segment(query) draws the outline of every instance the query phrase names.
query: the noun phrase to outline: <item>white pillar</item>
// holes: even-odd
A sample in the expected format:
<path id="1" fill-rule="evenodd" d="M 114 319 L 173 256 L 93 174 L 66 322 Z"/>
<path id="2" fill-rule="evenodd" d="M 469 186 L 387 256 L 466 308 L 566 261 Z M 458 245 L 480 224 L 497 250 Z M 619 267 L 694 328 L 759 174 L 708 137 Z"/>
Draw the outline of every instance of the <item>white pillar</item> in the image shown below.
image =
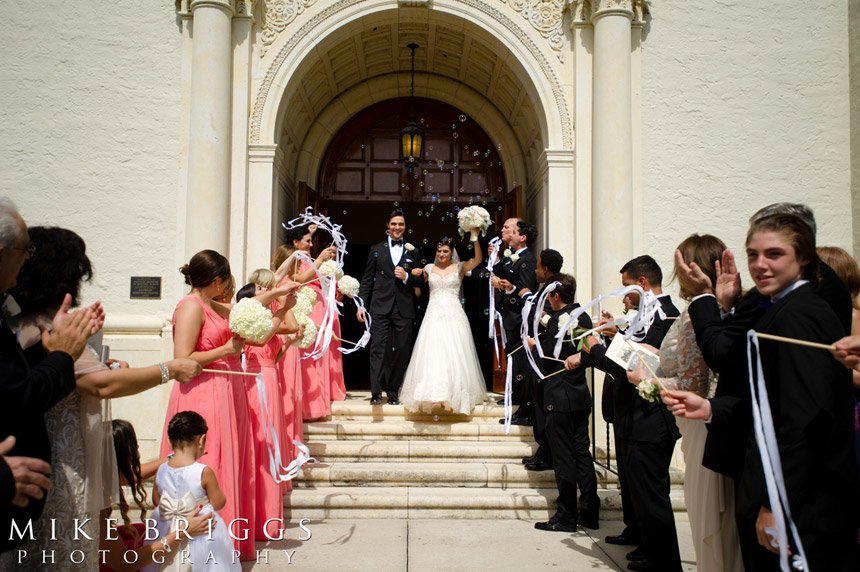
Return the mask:
<path id="1" fill-rule="evenodd" d="M 593 294 L 604 293 L 620 286 L 619 268 L 633 256 L 632 135 L 631 96 L 631 42 L 632 0 L 595 0 L 591 19 L 594 27 L 593 86 L 592 258 L 593 270 L 592 280 Z"/>
<path id="2" fill-rule="evenodd" d="M 574 8 L 571 19 L 571 30 L 573 38 L 573 48 L 575 103 L 575 178 L 575 225 L 576 233 L 574 247 L 573 271 L 578 283 L 578 300 L 583 301 L 592 299 L 596 293 L 592 293 L 592 156 L 593 82 L 593 32 L 590 21 L 590 15 L 583 14 L 583 3 L 578 3 Z"/>
<path id="3" fill-rule="evenodd" d="M 547 213 L 547 222 L 542 243 L 548 248 L 556 249 L 561 253 L 564 259 L 564 271 L 568 273 L 574 273 L 576 220 L 575 196 L 572 191 L 575 185 L 574 168 L 574 152 L 570 150 L 545 150 L 545 158 L 547 169 L 547 187 L 545 205 Z"/>
<path id="4" fill-rule="evenodd" d="M 274 166 L 277 149 L 277 145 L 249 145 L 248 158 L 248 210 L 246 266 L 248 271 L 258 268 L 266 268 L 270 266 L 274 236 L 275 222 L 279 215 L 278 210 L 275 205 L 275 191 L 276 175 Z"/>
<path id="5" fill-rule="evenodd" d="M 230 183 L 231 88 L 232 49 L 231 21 L 235 11 L 231 0 L 191 0 L 193 46 L 188 157 L 188 176 L 185 250 L 187 259 L 199 250 L 210 248 L 228 256 L 229 237 Z"/>

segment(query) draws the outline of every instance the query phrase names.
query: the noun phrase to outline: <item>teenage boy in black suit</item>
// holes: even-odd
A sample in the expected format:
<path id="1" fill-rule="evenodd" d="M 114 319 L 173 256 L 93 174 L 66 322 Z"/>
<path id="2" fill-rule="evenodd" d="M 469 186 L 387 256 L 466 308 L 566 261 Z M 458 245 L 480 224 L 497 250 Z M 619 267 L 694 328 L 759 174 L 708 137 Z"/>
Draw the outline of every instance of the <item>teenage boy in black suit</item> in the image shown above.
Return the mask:
<path id="1" fill-rule="evenodd" d="M 546 422 L 546 433 L 559 493 L 556 513 L 549 521 L 536 523 L 535 528 L 548 531 L 574 532 L 578 524 L 593 529 L 598 529 L 599 501 L 594 463 L 590 451 L 588 424 L 592 403 L 591 395 L 587 383 L 584 366 L 590 365 L 590 355 L 583 360 L 575 342 L 567 341 L 562 345 L 559 359 L 580 358 L 579 367 L 568 370 L 557 362 L 542 359 L 541 369 L 546 379 L 536 378 L 537 389 L 542 391 Z M 556 335 L 579 304 L 575 303 L 576 281 L 571 275 L 561 274 L 554 278 L 561 283 L 548 297 L 553 313 L 547 324 L 541 343 L 545 356 L 553 356 Z M 578 317 L 578 326 L 590 329 L 593 324 L 586 312 Z M 577 507 L 577 485 L 580 493 Z M 556 375 L 560 369 L 565 372 Z"/>
<path id="2" fill-rule="evenodd" d="M 401 209 L 390 212 L 387 225 L 388 239 L 371 247 L 360 288 L 360 296 L 364 301 L 372 319 L 369 356 L 370 360 L 371 405 L 382 404 L 381 391 L 385 389 L 389 404 L 399 405 L 398 395 L 410 358 L 412 342 L 412 327 L 415 316 L 413 288 L 421 285 L 422 279 L 409 272 L 415 267 L 414 247 L 403 239 L 406 228 L 405 215 Z M 356 318 L 363 323 L 365 318 L 363 311 L 359 309 Z"/>

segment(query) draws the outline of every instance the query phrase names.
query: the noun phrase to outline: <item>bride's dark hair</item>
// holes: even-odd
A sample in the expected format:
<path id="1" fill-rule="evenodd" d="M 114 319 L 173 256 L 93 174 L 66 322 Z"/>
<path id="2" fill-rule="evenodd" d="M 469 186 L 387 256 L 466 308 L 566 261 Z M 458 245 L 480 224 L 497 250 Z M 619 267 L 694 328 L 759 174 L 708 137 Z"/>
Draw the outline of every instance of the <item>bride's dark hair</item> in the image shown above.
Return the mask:
<path id="1" fill-rule="evenodd" d="M 454 243 L 453 239 L 446 236 L 441 239 L 440 240 L 437 244 L 437 248 L 441 246 L 446 246 L 453 251 L 454 249 Z"/>

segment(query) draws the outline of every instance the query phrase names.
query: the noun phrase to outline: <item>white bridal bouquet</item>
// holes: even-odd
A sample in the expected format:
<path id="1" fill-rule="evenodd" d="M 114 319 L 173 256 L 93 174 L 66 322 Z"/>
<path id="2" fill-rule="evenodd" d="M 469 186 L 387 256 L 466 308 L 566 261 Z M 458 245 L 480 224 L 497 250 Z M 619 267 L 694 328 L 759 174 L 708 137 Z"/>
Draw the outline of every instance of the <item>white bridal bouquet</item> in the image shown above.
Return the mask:
<path id="1" fill-rule="evenodd" d="M 260 302 L 252 298 L 243 298 L 231 310 L 229 317 L 230 328 L 233 333 L 244 339 L 255 342 L 260 342 L 269 334 L 273 327 L 271 311 L 263 306 Z"/>
<path id="2" fill-rule="evenodd" d="M 310 348 L 315 342 L 318 331 L 318 327 L 316 323 L 314 323 L 308 315 L 296 315 L 296 319 L 298 323 L 303 329 L 303 335 L 298 344 L 298 347 L 305 349 Z"/>
<path id="3" fill-rule="evenodd" d="M 458 218 L 460 235 L 462 236 L 464 232 L 470 232 L 473 230 L 480 231 L 484 237 L 488 228 L 492 224 L 489 213 L 486 209 L 476 205 L 472 205 L 461 209 L 458 214 Z"/>
<path id="4" fill-rule="evenodd" d="M 345 274 L 338 283 L 338 288 L 342 295 L 353 298 L 359 293 L 360 287 L 359 281 L 353 277 Z"/>

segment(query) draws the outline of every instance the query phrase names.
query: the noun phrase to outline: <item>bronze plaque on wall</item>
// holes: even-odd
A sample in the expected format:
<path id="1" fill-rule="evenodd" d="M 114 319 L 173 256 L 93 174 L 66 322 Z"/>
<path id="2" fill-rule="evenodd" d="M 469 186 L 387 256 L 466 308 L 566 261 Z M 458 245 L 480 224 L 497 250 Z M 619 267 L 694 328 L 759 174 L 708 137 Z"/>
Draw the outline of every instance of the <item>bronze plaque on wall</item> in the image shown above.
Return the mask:
<path id="1" fill-rule="evenodd" d="M 130 283 L 130 299 L 161 299 L 161 286 L 162 278 L 159 276 L 132 276 Z"/>

